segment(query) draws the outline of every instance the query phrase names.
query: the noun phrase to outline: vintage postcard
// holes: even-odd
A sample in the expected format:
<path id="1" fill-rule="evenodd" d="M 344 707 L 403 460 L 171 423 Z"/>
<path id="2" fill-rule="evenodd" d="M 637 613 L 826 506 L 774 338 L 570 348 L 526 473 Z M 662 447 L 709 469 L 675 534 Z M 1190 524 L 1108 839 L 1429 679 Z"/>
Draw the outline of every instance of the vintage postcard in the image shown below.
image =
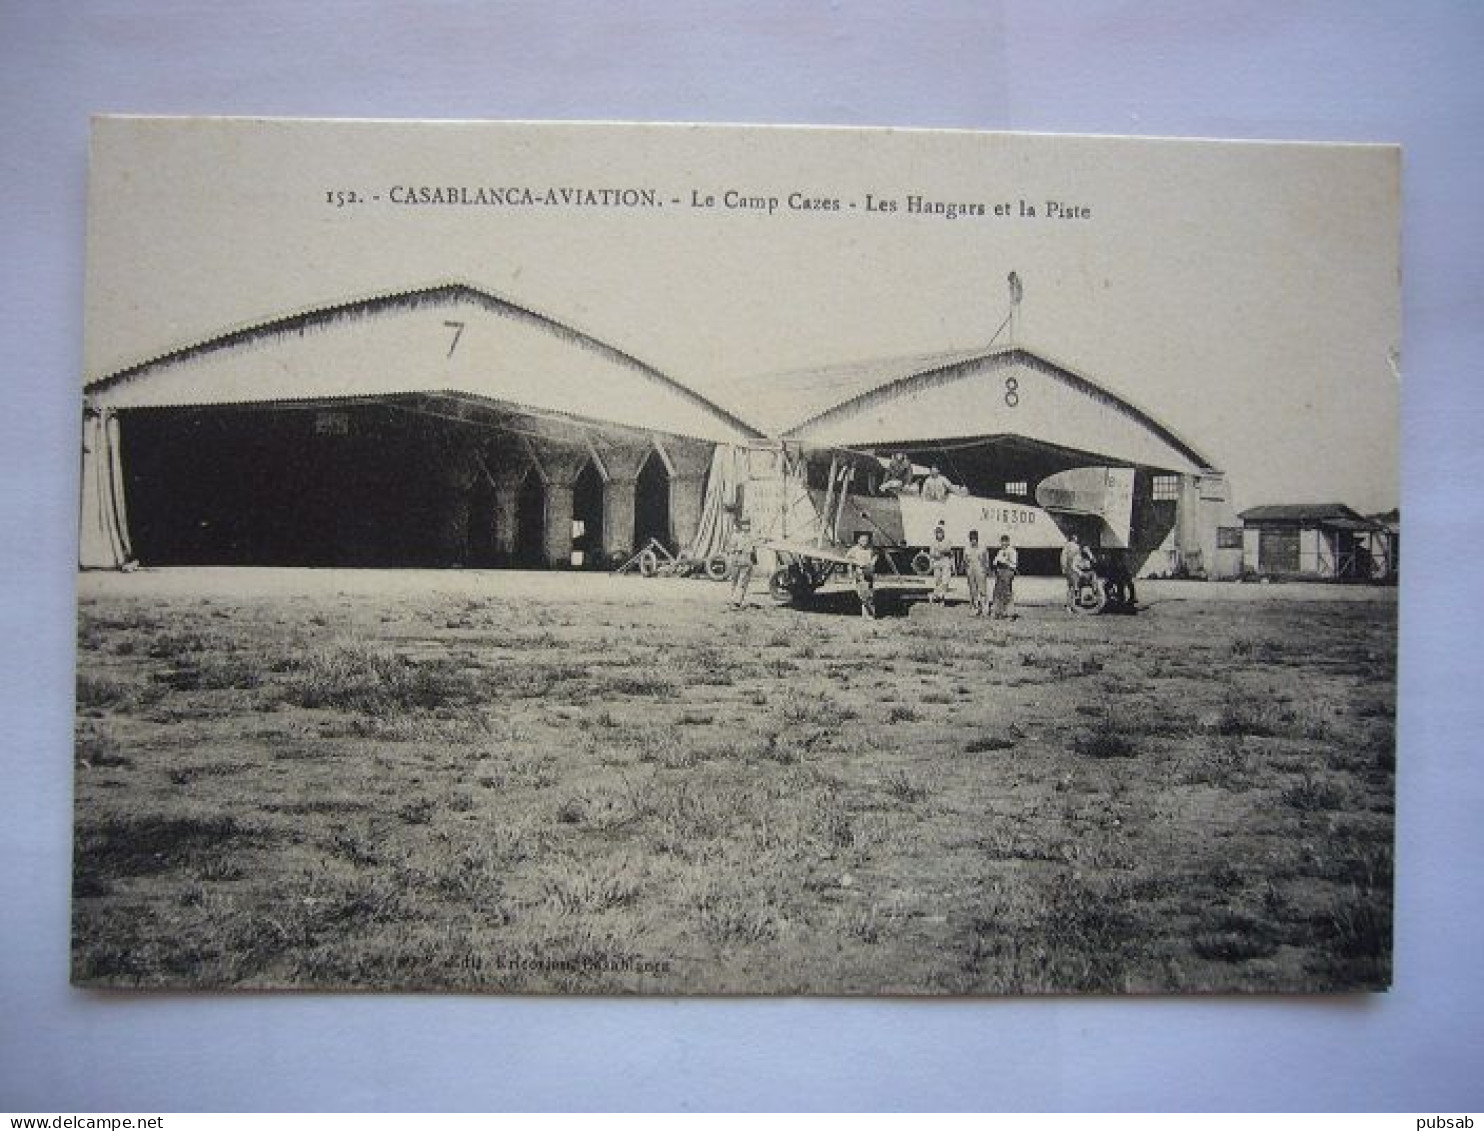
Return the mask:
<path id="1" fill-rule="evenodd" d="M 87 987 L 428 989 L 539 993 L 928 995 L 1382 990 L 1391 982 L 1399 492 L 1400 154 L 1396 148 L 829 128 L 103 117 L 94 124 L 79 442 L 81 475 L 72 980 Z"/>

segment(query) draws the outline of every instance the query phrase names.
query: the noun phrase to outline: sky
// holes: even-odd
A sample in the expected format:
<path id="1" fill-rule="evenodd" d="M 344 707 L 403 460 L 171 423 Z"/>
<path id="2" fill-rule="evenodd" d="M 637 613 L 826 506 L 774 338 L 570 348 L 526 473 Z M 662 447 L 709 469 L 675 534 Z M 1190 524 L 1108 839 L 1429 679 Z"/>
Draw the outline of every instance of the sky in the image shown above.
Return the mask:
<path id="1" fill-rule="evenodd" d="M 1008 312 L 1008 272 L 1024 284 L 1015 341 L 1068 366 L 1150 412 L 1229 474 L 1236 505 L 1333 500 L 1369 513 L 1397 506 L 1400 378 L 1399 155 L 1391 147 L 1133 140 L 929 131 L 101 119 L 95 127 L 89 215 L 85 380 L 240 326 L 323 305 L 452 280 L 472 283 L 589 332 L 742 411 L 764 375 L 987 345 Z M 654 207 L 393 203 L 450 187 L 471 195 L 479 189 L 633 189 L 653 194 Z M 983 207 L 983 216 L 912 210 L 912 199 Z"/>

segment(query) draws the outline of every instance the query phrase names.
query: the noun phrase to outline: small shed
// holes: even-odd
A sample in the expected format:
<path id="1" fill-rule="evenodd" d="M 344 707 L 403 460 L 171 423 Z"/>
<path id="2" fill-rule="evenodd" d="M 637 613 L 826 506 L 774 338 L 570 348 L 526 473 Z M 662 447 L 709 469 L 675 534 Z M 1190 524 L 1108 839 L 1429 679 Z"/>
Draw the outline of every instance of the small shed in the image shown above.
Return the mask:
<path id="1" fill-rule="evenodd" d="M 1240 513 L 1243 526 L 1243 572 L 1268 576 L 1315 578 L 1329 580 L 1379 580 L 1393 574 L 1387 527 L 1339 503 L 1279 504 L 1254 507 Z"/>

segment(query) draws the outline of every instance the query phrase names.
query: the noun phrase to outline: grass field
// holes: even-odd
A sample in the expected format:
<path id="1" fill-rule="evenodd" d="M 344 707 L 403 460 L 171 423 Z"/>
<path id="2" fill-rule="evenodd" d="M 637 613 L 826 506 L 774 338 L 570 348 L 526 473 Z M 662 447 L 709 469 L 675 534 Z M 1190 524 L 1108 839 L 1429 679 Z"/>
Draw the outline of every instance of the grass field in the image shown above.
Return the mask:
<path id="1" fill-rule="evenodd" d="M 968 619 L 964 608 L 904 607 L 874 625 L 847 614 L 848 599 L 806 612 L 765 607 L 723 612 L 724 586 L 568 575 L 187 571 L 80 578 L 73 981 L 98 986 L 477 988 L 526 992 L 921 993 L 1265 991 L 1380 988 L 1390 981 L 1396 611 L 1394 592 L 1148 584 L 1140 616 L 1071 618 L 1057 606 L 1056 583 L 1023 579 L 1021 618 L 1002 624 Z"/>

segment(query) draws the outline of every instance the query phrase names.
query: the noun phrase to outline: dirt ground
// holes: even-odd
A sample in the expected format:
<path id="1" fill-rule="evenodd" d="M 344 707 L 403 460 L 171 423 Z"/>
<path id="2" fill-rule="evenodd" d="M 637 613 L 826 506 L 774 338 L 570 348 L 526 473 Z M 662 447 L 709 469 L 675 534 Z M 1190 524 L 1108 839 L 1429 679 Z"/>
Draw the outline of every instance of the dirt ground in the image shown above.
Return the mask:
<path id="1" fill-rule="evenodd" d="M 810 609 L 775 608 L 761 592 L 743 612 L 724 609 L 726 587 L 709 582 L 510 572 L 191 569 L 80 576 L 73 980 L 95 986 L 462 988 L 524 992 L 927 993 L 1270 991 L 1381 988 L 1390 980 L 1396 621 L 1395 591 L 1341 586 L 1141 583 L 1138 616 L 1071 617 L 1056 579 L 1021 578 L 1017 620 L 991 623 L 905 595 L 864 623 L 848 593 L 826 594 Z"/>

